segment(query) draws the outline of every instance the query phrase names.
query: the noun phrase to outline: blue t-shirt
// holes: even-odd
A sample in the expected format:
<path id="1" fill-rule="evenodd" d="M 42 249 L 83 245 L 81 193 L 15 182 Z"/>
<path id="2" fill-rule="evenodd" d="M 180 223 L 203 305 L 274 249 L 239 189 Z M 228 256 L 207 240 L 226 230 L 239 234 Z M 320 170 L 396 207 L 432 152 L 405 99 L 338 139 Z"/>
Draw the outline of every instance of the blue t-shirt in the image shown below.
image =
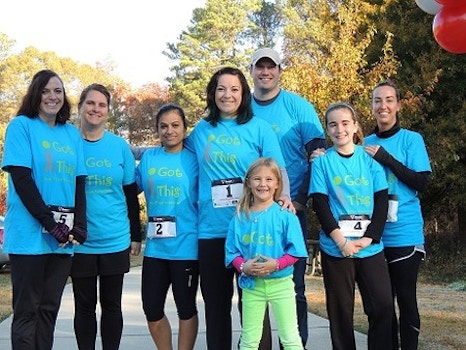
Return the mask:
<path id="1" fill-rule="evenodd" d="M 87 254 L 102 254 L 119 252 L 128 248 L 130 244 L 130 230 L 126 197 L 122 187 L 135 182 L 135 161 L 129 146 L 124 139 L 105 130 L 103 137 L 97 141 L 84 141 L 84 156 L 88 175 L 86 179 L 86 189 L 88 234 L 87 240 L 82 244 L 75 247 L 75 252 Z"/>
<path id="2" fill-rule="evenodd" d="M 354 154 L 349 157 L 340 156 L 334 147 L 327 150 L 325 154 L 313 159 L 310 186 L 310 194 L 320 193 L 328 196 L 329 203 L 332 214 L 338 223 L 345 215 L 365 215 L 371 218 L 374 208 L 374 194 L 388 188 L 383 169 L 361 146 L 355 146 Z M 337 257 L 342 257 L 341 253 L 331 237 L 320 231 L 320 246 L 325 253 Z M 374 255 L 383 250 L 383 243 L 374 243 L 359 251 L 354 257 L 362 258 Z"/>
<path id="3" fill-rule="evenodd" d="M 216 127 L 203 120 L 198 123 L 186 140 L 186 147 L 196 153 L 199 165 L 199 239 L 226 238 L 229 223 L 234 215 L 236 205 L 242 193 L 242 186 L 246 172 L 251 164 L 260 157 L 270 157 L 276 160 L 280 168 L 286 168 L 277 138 L 269 124 L 261 119 L 253 118 L 245 124 L 237 124 L 236 120 L 227 119 L 219 121 Z"/>
<path id="4" fill-rule="evenodd" d="M 308 168 L 308 160 L 306 154 L 305 145 L 313 139 L 320 139 L 325 140 L 325 134 L 317 114 L 312 104 L 305 99 L 291 92 L 281 89 L 279 94 L 273 102 L 267 105 L 260 105 L 252 98 L 252 106 L 255 116 L 265 120 L 271 124 L 278 138 L 279 142 L 286 165 L 286 168 L 290 183 L 291 199 L 295 198 L 302 183 L 304 175 Z"/>
<path id="5" fill-rule="evenodd" d="M 195 156 L 191 151 L 184 149 L 180 152 L 174 153 L 166 152 L 163 147 L 156 147 L 145 151 L 136 170 L 136 180 L 139 188 L 143 190 L 146 200 L 148 219 L 146 234 L 146 243 L 144 255 L 148 257 L 176 260 L 198 260 L 198 242 L 198 162 Z"/>
<path id="6" fill-rule="evenodd" d="M 2 169 L 8 171 L 8 166 L 18 166 L 30 168 L 32 172 L 32 177 L 44 202 L 48 205 L 75 208 L 76 176 L 86 175 L 86 169 L 84 163 L 82 139 L 78 129 L 69 123 L 56 125 L 51 127 L 39 117 L 31 118 L 24 116 L 18 116 L 11 120 L 6 130 L 3 156 Z M 3 249 L 5 253 L 33 255 L 55 253 L 73 254 L 73 245 L 69 244 L 62 248 L 58 247 L 58 241 L 47 232 L 43 232 L 41 224 L 29 212 L 23 204 L 15 189 L 10 175 L 8 179 L 7 210 L 5 218 L 4 244 Z"/>
<path id="7" fill-rule="evenodd" d="M 264 210 L 259 212 L 251 212 L 248 219 L 243 212 L 239 219 L 237 215 L 230 221 L 225 247 L 225 267 L 232 267 L 232 262 L 236 257 L 240 256 L 247 260 L 261 255 L 276 259 L 286 254 L 299 258 L 306 258 L 308 254 L 304 240 L 299 220 L 296 215 L 286 210 L 282 210 L 280 206 L 274 202 L 271 206 Z M 271 274 L 262 278 L 277 278 L 292 275 L 293 271 L 292 265 L 280 270 L 272 272 Z"/>
<path id="8" fill-rule="evenodd" d="M 389 200 L 395 202 L 390 204 L 388 219 L 386 223 L 382 239 L 385 246 L 390 247 L 398 247 L 419 245 L 424 243 L 423 227 L 424 223 L 417 191 L 411 188 L 397 178 L 388 167 L 384 167 L 389 189 Z M 389 138 L 379 138 L 375 134 L 368 136 L 365 140 L 365 145 L 380 145 L 398 161 L 410 169 L 417 172 L 432 172 L 424 140 L 419 133 L 404 129 L 399 129 L 401 130 Z"/>

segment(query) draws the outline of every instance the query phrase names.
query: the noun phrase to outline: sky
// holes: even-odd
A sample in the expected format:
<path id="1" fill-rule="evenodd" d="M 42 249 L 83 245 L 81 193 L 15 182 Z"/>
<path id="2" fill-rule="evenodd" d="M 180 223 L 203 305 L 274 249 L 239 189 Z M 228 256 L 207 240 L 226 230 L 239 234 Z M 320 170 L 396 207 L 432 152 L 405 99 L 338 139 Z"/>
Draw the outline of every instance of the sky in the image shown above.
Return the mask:
<path id="1" fill-rule="evenodd" d="M 170 61 L 162 53 L 167 47 L 166 43 L 176 43 L 178 37 L 190 24 L 193 9 L 205 6 L 205 0 L 133 0 L 125 1 L 103 0 L 2 0 L 0 15 L 0 33 L 6 34 L 10 39 L 15 41 L 15 52 L 32 45 L 42 51 L 53 51 L 61 57 L 69 57 L 77 62 L 94 66 L 96 62 L 104 62 L 110 59 L 116 65 L 114 73 L 135 87 L 139 87 L 146 83 L 164 83 L 164 78 L 170 75 Z"/>

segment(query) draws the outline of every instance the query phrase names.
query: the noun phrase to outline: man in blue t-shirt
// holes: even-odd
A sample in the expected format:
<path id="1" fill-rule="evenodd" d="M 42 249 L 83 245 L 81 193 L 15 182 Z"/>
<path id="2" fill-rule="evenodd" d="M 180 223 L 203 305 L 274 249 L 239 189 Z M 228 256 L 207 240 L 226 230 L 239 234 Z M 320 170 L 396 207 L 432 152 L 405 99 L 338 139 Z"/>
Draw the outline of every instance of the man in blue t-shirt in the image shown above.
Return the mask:
<path id="1" fill-rule="evenodd" d="M 254 86 L 252 104 L 254 116 L 268 121 L 272 126 L 278 138 L 288 173 L 292 200 L 303 231 L 303 240 L 307 239 L 307 209 L 309 178 L 309 165 L 308 156 L 317 148 L 326 148 L 324 131 L 313 105 L 305 99 L 289 91 L 282 89 L 279 85 L 283 69 L 281 65 L 282 61 L 278 53 L 270 48 L 261 48 L 254 53 L 251 61 L 250 70 Z M 307 309 L 304 278 L 306 266 L 306 259 L 301 259 L 295 262 L 293 278 L 295 285 L 299 331 L 304 347 L 308 338 Z"/>

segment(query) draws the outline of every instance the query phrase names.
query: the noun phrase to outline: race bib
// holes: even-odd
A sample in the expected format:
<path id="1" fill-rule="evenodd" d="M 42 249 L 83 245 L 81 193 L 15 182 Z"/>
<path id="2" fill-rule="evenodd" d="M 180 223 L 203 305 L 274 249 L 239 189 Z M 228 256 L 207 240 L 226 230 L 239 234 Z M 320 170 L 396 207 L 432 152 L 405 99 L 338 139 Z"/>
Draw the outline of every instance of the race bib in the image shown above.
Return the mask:
<path id="1" fill-rule="evenodd" d="M 149 217 L 147 227 L 147 239 L 162 238 L 171 238 L 176 237 L 176 218 L 173 216 L 162 216 L 158 217 Z"/>
<path id="2" fill-rule="evenodd" d="M 237 205 L 242 194 L 243 190 L 243 184 L 241 178 L 235 178 L 223 179 L 212 181 L 212 185 L 211 189 L 212 193 L 212 199 L 214 208 L 229 207 Z"/>
<path id="3" fill-rule="evenodd" d="M 70 230 L 73 228 L 74 224 L 74 208 L 72 207 L 57 206 L 53 205 L 48 205 L 49 210 L 50 209 L 53 214 L 54 220 L 58 223 L 66 224 L 70 229 Z M 44 233 L 48 232 L 43 226 L 42 228 L 42 232 Z"/>
<path id="4" fill-rule="evenodd" d="M 338 226 L 339 224 L 340 229 L 345 237 L 362 237 L 366 231 L 367 228 L 371 221 L 368 215 L 341 215 L 339 219 Z"/>
<path id="5" fill-rule="evenodd" d="M 387 218 L 386 222 L 397 222 L 398 208 L 398 204 L 399 204 L 397 195 L 389 195 L 388 206 Z"/>

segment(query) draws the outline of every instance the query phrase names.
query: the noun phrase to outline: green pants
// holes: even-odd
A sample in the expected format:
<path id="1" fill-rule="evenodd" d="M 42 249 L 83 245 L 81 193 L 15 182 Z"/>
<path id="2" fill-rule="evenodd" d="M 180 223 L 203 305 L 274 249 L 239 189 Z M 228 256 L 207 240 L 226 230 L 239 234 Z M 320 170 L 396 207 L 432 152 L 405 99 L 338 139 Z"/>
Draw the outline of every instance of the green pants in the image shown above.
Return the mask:
<path id="1" fill-rule="evenodd" d="M 279 338 L 285 350 L 302 350 L 303 348 L 301 339 L 298 331 L 295 294 L 292 275 L 286 277 L 273 279 L 269 279 L 255 278 L 255 286 L 253 290 L 247 289 L 243 289 L 242 300 L 242 329 L 240 345 L 240 349 L 258 349 L 262 333 L 263 321 L 267 304 L 270 304 L 278 329 Z"/>

